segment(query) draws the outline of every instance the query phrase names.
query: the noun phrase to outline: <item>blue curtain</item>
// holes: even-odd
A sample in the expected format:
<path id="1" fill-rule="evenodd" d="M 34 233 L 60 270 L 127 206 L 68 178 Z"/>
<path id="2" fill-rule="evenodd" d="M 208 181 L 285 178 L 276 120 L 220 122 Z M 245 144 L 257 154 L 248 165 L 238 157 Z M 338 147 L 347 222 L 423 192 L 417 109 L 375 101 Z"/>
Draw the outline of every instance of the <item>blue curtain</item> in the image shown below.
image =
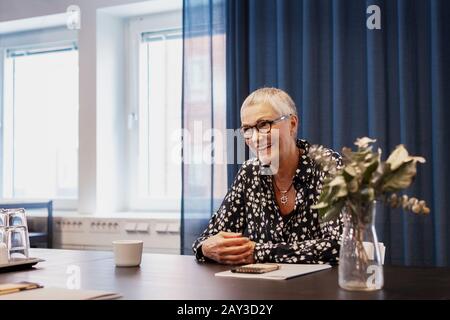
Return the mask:
<path id="1" fill-rule="evenodd" d="M 297 104 L 300 120 L 299 136 L 313 142 L 332 147 L 338 151 L 344 146 L 351 146 L 356 137 L 369 136 L 377 139 L 379 145 L 386 153 L 402 142 L 411 153 L 424 156 L 428 163 L 419 166 L 416 180 L 407 193 L 426 200 L 432 209 L 431 216 L 423 217 L 404 212 L 379 207 L 377 219 L 377 230 L 380 238 L 387 246 L 386 263 L 405 265 L 450 265 L 450 203 L 445 194 L 450 189 L 449 151 L 450 127 L 446 123 L 450 118 L 450 0 L 228 0 L 226 4 L 227 104 L 227 128 L 236 128 L 240 126 L 239 109 L 245 97 L 254 90 L 263 86 L 274 86 L 286 90 Z M 366 28 L 366 21 L 371 15 L 366 12 L 369 5 L 377 5 L 381 10 L 381 30 Z M 230 165 L 228 172 L 229 184 L 234 178 L 238 165 Z"/>
<path id="2" fill-rule="evenodd" d="M 183 108 L 182 112 L 183 132 L 182 198 L 181 249 L 181 254 L 192 254 L 191 245 L 205 228 L 212 214 L 218 207 L 226 191 L 227 182 L 225 161 L 215 161 L 215 159 L 223 159 L 225 150 L 221 138 L 226 128 L 226 118 L 225 33 L 225 0 L 184 0 L 183 25 Z"/>

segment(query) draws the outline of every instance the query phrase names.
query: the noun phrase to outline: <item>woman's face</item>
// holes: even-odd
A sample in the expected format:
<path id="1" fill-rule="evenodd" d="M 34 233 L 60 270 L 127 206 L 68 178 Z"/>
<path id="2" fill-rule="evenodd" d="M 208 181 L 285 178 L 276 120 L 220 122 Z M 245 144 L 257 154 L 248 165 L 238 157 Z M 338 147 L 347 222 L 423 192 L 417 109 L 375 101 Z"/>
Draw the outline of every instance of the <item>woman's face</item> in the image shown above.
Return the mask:
<path id="1" fill-rule="evenodd" d="M 297 124 L 297 116 L 291 116 L 279 122 L 272 124 L 271 130 L 269 134 L 260 133 L 254 128 L 252 138 L 245 139 L 246 143 L 249 147 L 257 156 L 263 165 L 275 164 L 279 163 L 280 157 L 283 157 L 292 145 Z M 280 118 L 280 115 L 269 105 L 263 104 L 245 107 L 242 111 L 241 117 L 242 127 L 250 126 L 249 127 L 255 126 L 260 121 L 268 120 L 271 121 Z"/>

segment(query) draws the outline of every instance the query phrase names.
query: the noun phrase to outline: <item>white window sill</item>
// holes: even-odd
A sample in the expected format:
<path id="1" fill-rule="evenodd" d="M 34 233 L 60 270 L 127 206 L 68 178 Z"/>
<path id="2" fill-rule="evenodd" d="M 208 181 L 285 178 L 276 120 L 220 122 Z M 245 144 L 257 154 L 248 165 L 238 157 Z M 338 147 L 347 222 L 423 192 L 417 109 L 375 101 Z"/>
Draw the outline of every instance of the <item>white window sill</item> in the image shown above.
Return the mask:
<path id="1" fill-rule="evenodd" d="M 129 212 L 120 212 L 106 213 L 86 214 L 80 213 L 76 211 L 65 211 L 53 210 L 53 217 L 70 218 L 74 217 L 78 218 L 82 217 L 91 218 L 104 218 L 127 219 L 153 219 L 176 220 L 180 220 L 180 213 L 170 212 L 137 212 L 133 211 Z M 46 210 L 31 210 L 26 212 L 28 216 L 35 217 L 45 217 L 47 214 Z"/>

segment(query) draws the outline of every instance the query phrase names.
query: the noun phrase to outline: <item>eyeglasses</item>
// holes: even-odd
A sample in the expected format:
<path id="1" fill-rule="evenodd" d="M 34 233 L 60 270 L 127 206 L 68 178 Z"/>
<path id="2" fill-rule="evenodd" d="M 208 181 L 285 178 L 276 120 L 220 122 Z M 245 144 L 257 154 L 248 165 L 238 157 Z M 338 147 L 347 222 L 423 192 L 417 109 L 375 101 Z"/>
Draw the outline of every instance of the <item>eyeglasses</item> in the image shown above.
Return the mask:
<path id="1" fill-rule="evenodd" d="M 242 136 L 246 139 L 249 139 L 253 137 L 254 129 L 255 129 L 259 132 L 257 133 L 265 134 L 269 134 L 271 131 L 272 125 L 276 123 L 280 122 L 291 117 L 291 114 L 287 115 L 284 115 L 280 117 L 273 120 L 261 120 L 257 122 L 254 126 L 244 126 L 240 128 L 240 132 Z"/>

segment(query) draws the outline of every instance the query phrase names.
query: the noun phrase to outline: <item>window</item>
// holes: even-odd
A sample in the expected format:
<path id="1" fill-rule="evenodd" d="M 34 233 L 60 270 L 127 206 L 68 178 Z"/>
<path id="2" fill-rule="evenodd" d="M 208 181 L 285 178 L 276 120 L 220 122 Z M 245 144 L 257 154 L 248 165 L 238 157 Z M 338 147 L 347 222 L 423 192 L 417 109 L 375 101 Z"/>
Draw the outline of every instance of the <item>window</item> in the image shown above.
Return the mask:
<path id="1" fill-rule="evenodd" d="M 130 188 L 128 206 L 130 210 L 141 210 L 157 212 L 179 212 L 181 208 L 181 135 L 182 121 L 181 117 L 182 105 L 182 52 L 183 48 L 182 29 L 182 13 L 181 9 L 163 13 L 130 19 L 128 23 L 129 29 L 130 56 L 129 107 L 130 133 L 129 178 Z"/>
<path id="2" fill-rule="evenodd" d="M 2 137 L 2 173 L 3 177 L 2 198 L 27 198 L 76 199 L 78 191 L 78 52 L 75 43 L 63 46 L 41 47 L 7 51 L 4 63 L 4 89 Z"/>
<path id="3" fill-rule="evenodd" d="M 181 162 L 182 132 L 182 78 L 183 64 L 182 9 L 159 14 L 129 19 L 129 59 L 130 72 L 128 100 L 129 104 L 129 140 L 130 148 L 129 159 L 129 209 L 134 210 L 147 210 L 159 212 L 181 212 L 182 166 Z M 189 64 L 196 76 L 196 80 L 190 82 L 190 95 L 186 103 L 191 113 L 195 113 L 197 127 L 189 125 L 185 128 L 201 151 L 193 153 L 191 161 L 196 164 L 184 169 L 189 176 L 187 183 L 200 201 L 213 197 L 215 202 L 221 202 L 227 189 L 226 141 L 215 134 L 214 145 L 216 158 L 221 158 L 224 163 L 214 164 L 214 185 L 201 174 L 201 170 L 211 170 L 204 160 L 211 145 L 209 137 L 210 112 L 203 112 L 205 105 L 210 103 L 210 97 L 205 97 L 203 84 L 211 79 L 205 78 L 204 61 L 209 56 L 209 35 L 203 39 L 200 34 L 197 42 L 202 44 L 197 55 L 199 62 Z M 225 34 L 217 34 L 214 43 L 215 77 L 224 81 L 215 81 L 214 130 L 219 130 L 225 136 L 226 127 L 225 98 Z M 206 57 L 201 55 L 201 50 L 208 50 Z"/>
<path id="4" fill-rule="evenodd" d="M 142 92 L 139 111 L 139 124 L 138 193 L 141 198 L 146 198 L 154 201 L 177 201 L 181 196 L 181 163 L 177 153 L 180 149 L 181 107 L 182 71 L 182 34 L 181 29 L 154 33 L 143 33 L 140 45 L 141 77 L 140 88 Z"/>

